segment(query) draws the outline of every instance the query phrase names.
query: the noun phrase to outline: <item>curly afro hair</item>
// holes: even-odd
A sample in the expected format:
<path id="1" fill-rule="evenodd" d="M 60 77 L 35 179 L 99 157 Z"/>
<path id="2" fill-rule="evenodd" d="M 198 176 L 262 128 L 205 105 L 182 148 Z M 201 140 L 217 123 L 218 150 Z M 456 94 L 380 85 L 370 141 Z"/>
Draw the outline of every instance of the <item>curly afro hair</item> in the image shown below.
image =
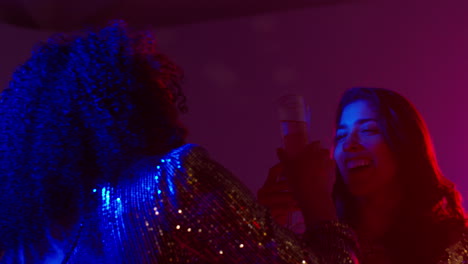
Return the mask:
<path id="1" fill-rule="evenodd" d="M 8 86 L 0 96 L 0 248 L 15 248 L 21 243 L 35 243 L 45 236 L 46 228 L 51 219 L 60 221 L 60 217 L 81 214 L 89 209 L 88 192 L 97 185 L 107 183 L 115 184 L 132 163 L 147 155 L 159 155 L 185 143 L 186 130 L 179 122 L 179 112 L 186 112 L 185 97 L 181 92 L 182 71 L 157 49 L 154 37 L 150 32 L 131 32 L 123 21 L 114 21 L 102 30 L 79 32 L 73 35 L 55 35 L 35 49 L 30 59 L 16 70 Z"/>

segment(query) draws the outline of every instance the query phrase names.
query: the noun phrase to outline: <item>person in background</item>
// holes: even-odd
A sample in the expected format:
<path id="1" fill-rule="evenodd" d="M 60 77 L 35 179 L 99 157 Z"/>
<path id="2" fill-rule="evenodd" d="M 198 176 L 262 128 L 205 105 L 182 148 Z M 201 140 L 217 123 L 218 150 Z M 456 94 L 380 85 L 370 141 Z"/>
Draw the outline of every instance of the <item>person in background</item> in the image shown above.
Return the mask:
<path id="1" fill-rule="evenodd" d="M 438 165 L 428 130 L 423 119 L 414 106 L 403 96 L 393 91 L 379 88 L 353 88 L 346 91 L 342 97 L 337 110 L 335 140 L 331 155 L 316 142 L 308 146 L 297 160 L 288 160 L 281 149 L 278 154 L 282 162 L 273 169 L 269 179 L 282 172 L 287 173 L 294 196 L 277 192 L 279 184 L 268 180 L 259 192 L 259 201 L 273 210 L 277 215 L 296 199 L 305 217 L 315 213 L 312 209 L 322 203 L 314 191 L 317 187 L 312 186 L 319 178 L 323 181 L 334 180 L 334 185 L 322 191 L 332 196 L 339 219 L 353 227 L 357 232 L 362 254 L 362 263 L 376 264 L 385 263 L 420 263 L 431 264 L 466 263 L 468 259 L 468 239 L 465 213 L 461 204 L 461 197 L 454 184 L 444 176 Z M 335 161 L 335 172 L 323 169 L 323 163 Z"/>
<path id="2" fill-rule="evenodd" d="M 326 215 L 327 221 L 318 223 L 306 238 L 300 240 L 287 230 L 275 225 L 265 208 L 256 203 L 254 197 L 242 183 L 221 165 L 212 159 L 202 147 L 186 143 L 187 129 L 179 122 L 179 114 L 186 111 L 185 97 L 181 89 L 182 71 L 157 49 L 154 37 L 148 32 L 133 32 L 119 20 L 100 30 L 83 32 L 73 35 L 56 35 L 38 47 L 27 61 L 17 69 L 7 88 L 0 95 L 0 263 L 48 263 L 251 263 L 298 263 L 333 264 L 357 263 L 358 247 L 354 233 L 348 226 L 337 221 L 333 215 Z"/>

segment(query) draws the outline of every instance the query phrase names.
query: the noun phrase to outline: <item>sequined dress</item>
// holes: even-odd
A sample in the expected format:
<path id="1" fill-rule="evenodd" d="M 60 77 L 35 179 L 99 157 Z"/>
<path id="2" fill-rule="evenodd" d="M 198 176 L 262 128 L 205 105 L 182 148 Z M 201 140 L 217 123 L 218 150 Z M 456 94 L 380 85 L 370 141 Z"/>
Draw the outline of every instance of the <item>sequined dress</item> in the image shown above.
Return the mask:
<path id="1" fill-rule="evenodd" d="M 467 230 L 461 234 L 461 236 L 460 240 L 453 244 L 445 250 L 443 255 L 440 259 L 438 263 L 439 264 L 467 264 L 468 262 L 468 230 Z"/>
<path id="2" fill-rule="evenodd" d="M 468 264 L 468 227 L 465 231 L 460 234 L 460 239 L 446 248 L 441 256 L 435 261 L 432 263 L 443 264 Z M 392 263 L 389 258 L 389 254 L 385 248 L 382 244 L 368 242 L 362 239 L 359 239 L 361 258 L 361 264 L 390 264 Z"/>
<path id="3" fill-rule="evenodd" d="M 130 169 L 126 178 L 114 186 L 108 185 L 96 187 L 92 193 L 98 202 L 97 211 L 94 216 L 86 218 L 76 232 L 76 238 L 72 237 L 69 249 L 64 249 L 62 260 L 55 263 L 103 263 L 223 263 L 230 264 L 253 263 L 257 264 L 285 263 L 348 264 L 357 263 L 356 256 L 357 245 L 354 234 L 347 226 L 334 222 L 324 223 L 309 231 L 304 240 L 300 240 L 292 233 L 275 225 L 266 209 L 256 203 L 253 195 L 242 183 L 223 167 L 211 159 L 203 148 L 195 145 L 187 144 L 161 157 L 151 157 L 143 160 Z M 15 253 L 7 251 L 1 263 L 20 263 L 15 261 Z M 33 263 L 52 263 L 38 260 Z"/>

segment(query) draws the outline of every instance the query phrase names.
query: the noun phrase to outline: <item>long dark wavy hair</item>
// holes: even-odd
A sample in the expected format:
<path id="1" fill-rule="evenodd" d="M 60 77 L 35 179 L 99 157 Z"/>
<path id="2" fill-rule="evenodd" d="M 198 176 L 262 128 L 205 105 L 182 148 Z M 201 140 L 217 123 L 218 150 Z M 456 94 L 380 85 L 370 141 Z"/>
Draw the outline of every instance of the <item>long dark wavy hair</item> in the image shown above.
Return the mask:
<path id="1" fill-rule="evenodd" d="M 70 35 L 58 34 L 38 46 L 28 60 L 16 70 L 7 88 L 2 92 L 0 100 L 0 249 L 13 248 L 25 243 L 35 243 L 44 237 L 47 225 L 52 221 L 60 222 L 61 218 L 84 213 L 88 205 L 88 194 L 97 185 L 107 183 L 116 184 L 123 171 L 142 156 L 162 154 L 185 143 L 186 130 L 179 122 L 179 112 L 186 112 L 185 97 L 181 91 L 182 71 L 160 52 L 150 31 L 132 31 L 121 21 L 114 21 L 100 30 L 89 30 Z"/>
<path id="2" fill-rule="evenodd" d="M 378 122 L 384 137 L 392 152 L 397 163 L 397 180 L 403 193 L 403 202 L 400 207 L 397 217 L 393 220 L 393 224 L 384 241 L 386 247 L 390 253 L 394 263 L 435 263 L 442 254 L 445 248 L 453 242 L 465 227 L 465 215 L 461 202 L 461 197 L 454 184 L 443 175 L 438 165 L 428 130 L 423 119 L 414 106 L 404 97 L 394 91 L 378 88 L 353 88 L 346 91 L 340 101 L 336 117 L 336 126 L 338 127 L 344 108 L 351 103 L 360 100 L 368 102 L 378 115 Z M 337 168 L 337 177 L 333 193 L 340 217 L 354 227 L 357 223 L 357 208 L 354 198 L 349 192 Z"/>

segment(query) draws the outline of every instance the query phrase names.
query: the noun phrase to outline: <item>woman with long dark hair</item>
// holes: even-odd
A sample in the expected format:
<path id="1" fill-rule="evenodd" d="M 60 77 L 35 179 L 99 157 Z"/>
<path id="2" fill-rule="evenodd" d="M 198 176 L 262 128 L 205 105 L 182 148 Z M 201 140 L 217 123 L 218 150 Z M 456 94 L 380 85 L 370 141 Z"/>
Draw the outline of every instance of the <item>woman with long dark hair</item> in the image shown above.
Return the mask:
<path id="1" fill-rule="evenodd" d="M 353 88 L 346 91 L 342 97 L 337 110 L 335 139 L 332 154 L 320 148 L 318 143 L 313 144 L 305 150 L 301 160 L 289 161 L 290 173 L 298 201 L 306 218 L 316 212 L 309 210 L 322 202 L 310 192 L 310 178 L 327 178 L 330 171 L 325 171 L 318 165 L 329 156 L 336 162 L 336 183 L 327 190 L 334 200 L 338 217 L 356 230 L 362 250 L 362 263 L 378 264 L 383 263 L 463 263 L 468 260 L 468 244 L 465 214 L 461 204 L 461 197 L 454 184 L 443 175 L 438 165 L 429 134 L 423 119 L 416 109 L 405 97 L 391 90 L 376 88 Z M 265 185 L 261 199 L 265 205 L 269 203 L 269 196 L 278 196 L 267 191 L 272 188 Z M 276 207 L 270 202 L 269 207 Z"/>

